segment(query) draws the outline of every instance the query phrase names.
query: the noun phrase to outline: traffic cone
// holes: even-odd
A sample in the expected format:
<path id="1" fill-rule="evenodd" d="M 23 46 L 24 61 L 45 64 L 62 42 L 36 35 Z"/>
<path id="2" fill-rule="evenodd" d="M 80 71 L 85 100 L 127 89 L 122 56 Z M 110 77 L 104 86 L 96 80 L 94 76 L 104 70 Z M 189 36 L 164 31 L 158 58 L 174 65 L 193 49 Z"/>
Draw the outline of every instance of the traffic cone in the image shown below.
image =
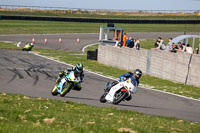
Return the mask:
<path id="1" fill-rule="evenodd" d="M 35 39 L 33 37 L 32 39 L 32 43 L 35 43 Z"/>
<path id="2" fill-rule="evenodd" d="M 62 41 L 60 37 L 59 39 L 59 43 L 62 43 Z"/>
<path id="3" fill-rule="evenodd" d="M 47 44 L 47 38 L 44 39 L 44 44 Z"/>
<path id="4" fill-rule="evenodd" d="M 81 39 L 77 38 L 77 44 L 81 41 L 79 40 Z"/>

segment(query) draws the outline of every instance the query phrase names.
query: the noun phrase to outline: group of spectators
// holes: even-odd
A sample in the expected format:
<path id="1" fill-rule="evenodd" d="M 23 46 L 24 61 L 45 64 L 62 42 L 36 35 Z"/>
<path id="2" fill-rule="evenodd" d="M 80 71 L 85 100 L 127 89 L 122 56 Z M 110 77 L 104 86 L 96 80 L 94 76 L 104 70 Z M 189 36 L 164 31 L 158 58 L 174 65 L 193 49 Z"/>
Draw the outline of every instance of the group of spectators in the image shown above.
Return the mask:
<path id="1" fill-rule="evenodd" d="M 171 45 L 170 46 L 168 42 L 168 45 L 165 45 L 164 40 L 160 37 L 159 36 L 155 43 L 155 48 L 152 49 L 157 49 L 164 50 L 175 53 L 179 51 L 182 52 L 186 52 L 192 54 L 193 54 L 193 48 L 189 46 L 191 45 L 189 44 L 187 44 L 186 46 L 186 44 L 182 42 L 178 42 L 178 44 L 175 44 L 173 41 Z M 169 42 L 172 41 L 172 38 L 169 38 Z"/>
<path id="2" fill-rule="evenodd" d="M 131 37 L 127 37 L 127 35 L 125 32 L 122 37 L 122 43 L 118 41 L 117 40 L 115 46 L 125 47 L 132 48 L 137 49 L 135 50 L 140 50 L 140 43 L 139 39 L 135 39 Z"/>
<path id="3" fill-rule="evenodd" d="M 163 37 L 158 37 L 156 41 L 155 42 L 155 48 L 152 49 L 155 49 L 164 50 L 175 53 L 179 51 L 182 52 L 186 52 L 192 54 L 193 54 L 194 50 L 193 49 L 190 45 L 191 44 L 186 44 L 182 42 L 178 42 L 176 45 L 173 41 L 171 45 L 169 43 L 170 42 L 172 41 L 172 38 L 169 38 L 168 41 L 169 41 L 168 43 L 166 46 L 163 39 L 161 38 Z M 116 42 L 115 46 L 122 47 L 135 48 L 133 49 L 140 50 L 140 43 L 139 39 L 135 39 L 131 37 L 127 37 L 127 35 L 125 32 L 122 37 L 122 42 L 116 41 Z M 196 51 L 197 55 L 199 49 L 197 47 Z"/>

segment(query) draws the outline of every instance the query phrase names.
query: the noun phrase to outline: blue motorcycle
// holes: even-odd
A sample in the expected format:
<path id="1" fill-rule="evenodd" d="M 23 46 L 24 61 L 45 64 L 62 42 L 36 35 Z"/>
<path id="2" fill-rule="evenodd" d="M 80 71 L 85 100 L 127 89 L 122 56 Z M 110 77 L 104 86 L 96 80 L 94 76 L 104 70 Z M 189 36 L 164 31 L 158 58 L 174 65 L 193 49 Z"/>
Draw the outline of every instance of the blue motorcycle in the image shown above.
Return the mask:
<path id="1" fill-rule="evenodd" d="M 70 90 L 74 88 L 77 84 L 81 82 L 80 77 L 80 76 L 75 77 L 74 71 L 69 72 L 65 77 L 65 75 L 61 78 L 60 82 L 55 85 L 51 92 L 53 96 L 57 96 L 59 93 L 61 97 L 64 97 L 68 92 L 69 94 Z"/>

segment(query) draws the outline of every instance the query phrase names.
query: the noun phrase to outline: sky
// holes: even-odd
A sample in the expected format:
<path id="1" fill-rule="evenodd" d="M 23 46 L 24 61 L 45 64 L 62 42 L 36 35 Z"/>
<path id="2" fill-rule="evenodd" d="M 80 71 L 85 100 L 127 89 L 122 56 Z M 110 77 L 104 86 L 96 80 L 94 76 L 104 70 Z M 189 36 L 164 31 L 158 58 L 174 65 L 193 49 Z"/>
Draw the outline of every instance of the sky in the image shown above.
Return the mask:
<path id="1" fill-rule="evenodd" d="M 13 5 L 32 6 L 52 7 L 58 7 L 73 8 L 92 9 L 106 9 L 125 10 L 200 10 L 200 0 L 0 0 L 0 5 Z"/>

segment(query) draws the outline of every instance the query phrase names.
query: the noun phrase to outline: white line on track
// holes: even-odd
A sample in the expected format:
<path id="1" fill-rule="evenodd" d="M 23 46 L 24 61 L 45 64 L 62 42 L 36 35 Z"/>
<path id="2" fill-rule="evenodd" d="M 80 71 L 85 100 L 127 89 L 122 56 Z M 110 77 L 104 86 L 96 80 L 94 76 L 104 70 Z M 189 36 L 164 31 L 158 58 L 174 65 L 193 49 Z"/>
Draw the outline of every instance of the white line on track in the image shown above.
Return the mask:
<path id="1" fill-rule="evenodd" d="M 83 54 L 85 52 L 85 48 L 86 48 L 90 46 L 97 45 L 99 43 L 92 43 L 94 44 L 90 44 L 83 47 L 82 50 Z"/>

